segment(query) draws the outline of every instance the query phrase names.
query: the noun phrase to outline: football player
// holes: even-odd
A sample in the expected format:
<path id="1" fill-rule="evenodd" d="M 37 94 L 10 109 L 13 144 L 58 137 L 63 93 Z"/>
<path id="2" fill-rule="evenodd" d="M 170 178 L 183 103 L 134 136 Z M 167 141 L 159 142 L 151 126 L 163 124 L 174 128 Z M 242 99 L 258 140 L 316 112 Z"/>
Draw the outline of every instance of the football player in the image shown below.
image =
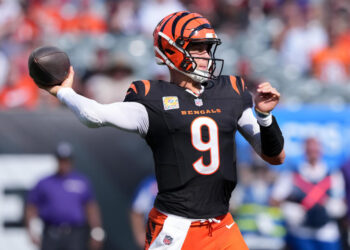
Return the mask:
<path id="1" fill-rule="evenodd" d="M 125 130 L 138 133 L 146 140 L 153 152 L 156 175 L 159 191 L 149 217 L 146 236 L 145 249 L 248 249 L 233 218 L 228 212 L 229 200 L 237 181 L 236 171 L 235 134 L 237 130 L 244 136 L 262 158 L 271 164 L 281 164 L 286 156 L 283 149 L 284 140 L 276 120 L 271 112 L 280 100 L 280 93 L 267 82 L 259 84 L 254 95 L 254 103 L 255 117 L 253 110 L 253 99 L 242 78 L 235 76 L 221 76 L 223 60 L 215 59 L 216 48 L 221 42 L 208 20 L 199 14 L 186 12 L 176 12 L 162 19 L 154 31 L 154 47 L 156 59 L 159 64 L 165 64 L 170 69 L 171 82 L 144 80 L 132 82 L 123 102 L 104 105 L 77 94 L 72 88 L 74 71 L 72 67 L 68 78 L 59 86 L 44 88 L 70 108 L 83 123 L 90 127 L 112 126 Z"/>

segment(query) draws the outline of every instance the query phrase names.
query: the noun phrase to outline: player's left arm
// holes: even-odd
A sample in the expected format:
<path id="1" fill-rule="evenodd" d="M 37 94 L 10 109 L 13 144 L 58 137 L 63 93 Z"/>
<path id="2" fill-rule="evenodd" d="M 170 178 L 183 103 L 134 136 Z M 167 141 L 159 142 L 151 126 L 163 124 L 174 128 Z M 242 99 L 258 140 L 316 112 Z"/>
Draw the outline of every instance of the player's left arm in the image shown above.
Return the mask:
<path id="1" fill-rule="evenodd" d="M 283 163 L 285 158 L 284 145 L 284 141 L 283 136 L 275 118 L 272 116 L 271 112 L 279 102 L 280 97 L 280 93 L 267 82 L 259 84 L 254 94 L 255 112 L 257 114 L 257 118 L 255 118 L 251 108 L 246 108 L 238 122 L 239 128 L 238 128 L 242 135 L 248 140 L 255 150 L 264 160 L 273 165 L 278 165 Z"/>
<path id="2" fill-rule="evenodd" d="M 257 115 L 257 118 L 260 129 L 261 146 L 262 152 L 261 156 L 263 159 L 271 164 L 282 164 L 285 158 L 284 143 L 284 139 L 282 133 L 274 116 L 272 116 L 271 111 L 275 108 L 278 103 L 280 99 L 280 94 L 275 88 L 274 89 L 268 81 L 263 83 L 259 84 L 254 95 L 255 111 Z"/>

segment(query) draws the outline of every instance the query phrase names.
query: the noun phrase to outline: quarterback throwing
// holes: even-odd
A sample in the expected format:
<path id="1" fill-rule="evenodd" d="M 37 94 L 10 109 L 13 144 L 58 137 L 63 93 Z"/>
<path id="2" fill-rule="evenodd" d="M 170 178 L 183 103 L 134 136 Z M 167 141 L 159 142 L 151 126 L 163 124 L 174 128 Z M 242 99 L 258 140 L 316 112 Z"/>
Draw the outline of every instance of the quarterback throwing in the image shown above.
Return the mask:
<path id="1" fill-rule="evenodd" d="M 170 72 L 170 82 L 164 81 L 142 80 L 132 82 L 123 102 L 104 105 L 77 94 L 72 88 L 74 71 L 70 69 L 69 77 L 59 86 L 43 87 L 71 109 L 84 124 L 90 127 L 113 126 L 117 128 L 140 134 L 145 139 L 152 150 L 155 163 L 155 169 L 159 192 L 149 217 L 145 242 L 145 249 L 248 249 L 238 228 L 228 210 L 230 196 L 237 182 L 235 146 L 234 136 L 237 131 L 241 133 L 263 159 L 271 164 L 281 164 L 285 158 L 283 137 L 276 120 L 271 112 L 279 101 L 280 95 L 268 82 L 260 83 L 252 97 L 241 77 L 230 75 L 221 75 L 223 60 L 215 58 L 216 48 L 222 43 L 206 18 L 196 13 L 184 12 L 177 12 L 164 17 L 154 30 L 154 47 L 157 63 L 166 65 Z"/>

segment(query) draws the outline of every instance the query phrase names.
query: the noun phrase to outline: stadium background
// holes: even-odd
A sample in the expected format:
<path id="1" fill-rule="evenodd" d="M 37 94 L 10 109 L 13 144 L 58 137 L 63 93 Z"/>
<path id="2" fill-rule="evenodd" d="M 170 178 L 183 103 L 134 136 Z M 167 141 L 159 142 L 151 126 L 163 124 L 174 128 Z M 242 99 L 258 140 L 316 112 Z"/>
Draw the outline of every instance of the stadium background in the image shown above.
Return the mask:
<path id="1" fill-rule="evenodd" d="M 242 74 L 252 87 L 257 81 L 268 80 L 282 93 L 281 103 L 275 112 L 285 136 L 287 159 L 284 165 L 276 167 L 277 171 L 288 168 L 302 159 L 303 155 L 301 143 L 308 136 L 317 136 L 324 146 L 325 158 L 332 168 L 339 168 L 349 156 L 350 132 L 349 102 L 350 98 L 350 53 L 349 2 L 338 0 L 234 0 L 230 1 L 218 0 L 149 0 L 143 1 L 109 0 L 28 0 L 1 0 L 0 5 L 0 209 L 0 250 L 17 250 L 35 249 L 30 244 L 23 227 L 23 201 L 26 191 L 41 177 L 53 171 L 55 163 L 52 154 L 57 143 L 65 139 L 74 145 L 76 168 L 89 176 L 95 189 L 97 198 L 102 210 L 103 223 L 107 233 L 106 250 L 135 248 L 128 220 L 128 213 L 135 188 L 144 177 L 152 172 L 152 155 L 144 141 L 138 136 L 111 128 L 89 129 L 80 124 L 73 114 L 60 105 L 55 99 L 36 88 L 28 77 L 27 58 L 32 49 L 44 45 L 55 45 L 67 52 L 76 71 L 76 91 L 105 103 L 113 101 L 113 95 L 120 96 L 132 79 L 144 79 L 167 78 L 167 71 L 154 64 L 151 33 L 160 18 L 174 11 L 186 9 L 204 14 L 211 21 L 223 43 L 217 51 L 217 57 L 225 59 L 224 74 Z M 246 144 L 240 137 L 238 154 L 240 161 L 250 160 Z M 317 59 L 317 51 L 324 51 L 330 61 Z M 338 58 L 328 51 L 344 51 L 344 56 Z M 339 48 L 334 48 L 336 39 L 341 40 Z M 343 27 L 342 31 L 334 31 L 334 27 Z"/>

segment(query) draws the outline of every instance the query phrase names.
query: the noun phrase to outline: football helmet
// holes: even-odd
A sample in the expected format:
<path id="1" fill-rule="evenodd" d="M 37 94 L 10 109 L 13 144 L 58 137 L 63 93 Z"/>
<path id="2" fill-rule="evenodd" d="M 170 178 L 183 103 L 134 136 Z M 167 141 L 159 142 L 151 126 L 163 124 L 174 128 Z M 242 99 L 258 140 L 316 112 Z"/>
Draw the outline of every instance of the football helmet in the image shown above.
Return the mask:
<path id="1" fill-rule="evenodd" d="M 217 36 L 214 30 L 207 19 L 199 14 L 181 11 L 169 15 L 162 19 L 156 27 L 153 33 L 154 43 L 154 48 L 157 64 L 165 64 L 170 68 L 188 76 L 196 82 L 200 82 L 201 83 L 209 79 L 216 79 L 221 73 L 224 60 L 215 58 L 216 47 L 222 43 Z M 188 50 L 189 46 L 196 43 L 203 43 L 208 44 L 208 51 L 209 57 L 193 57 Z M 208 66 L 206 71 L 197 69 L 196 58 L 208 60 Z"/>

